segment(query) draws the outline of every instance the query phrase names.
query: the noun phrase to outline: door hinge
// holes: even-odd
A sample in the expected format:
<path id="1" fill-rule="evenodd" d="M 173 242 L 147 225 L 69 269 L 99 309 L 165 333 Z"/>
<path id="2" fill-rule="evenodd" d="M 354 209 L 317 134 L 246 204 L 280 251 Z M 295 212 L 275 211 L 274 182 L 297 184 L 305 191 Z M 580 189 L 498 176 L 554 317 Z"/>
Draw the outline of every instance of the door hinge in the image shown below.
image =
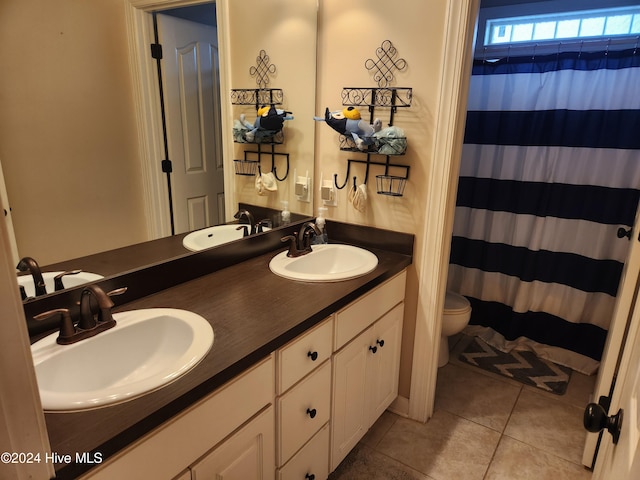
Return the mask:
<path id="1" fill-rule="evenodd" d="M 611 398 L 607 396 L 600 396 L 598 402 L 599 406 L 600 405 L 608 412 L 611 402 Z"/>
<path id="2" fill-rule="evenodd" d="M 171 173 L 172 171 L 172 164 L 171 160 L 166 159 L 168 160 L 164 160 L 161 162 L 162 168 L 162 172 L 165 173 Z"/>
<path id="3" fill-rule="evenodd" d="M 150 45 L 151 49 L 151 54 L 153 59 L 159 60 L 163 58 L 162 47 L 162 45 L 158 43 L 155 43 Z"/>

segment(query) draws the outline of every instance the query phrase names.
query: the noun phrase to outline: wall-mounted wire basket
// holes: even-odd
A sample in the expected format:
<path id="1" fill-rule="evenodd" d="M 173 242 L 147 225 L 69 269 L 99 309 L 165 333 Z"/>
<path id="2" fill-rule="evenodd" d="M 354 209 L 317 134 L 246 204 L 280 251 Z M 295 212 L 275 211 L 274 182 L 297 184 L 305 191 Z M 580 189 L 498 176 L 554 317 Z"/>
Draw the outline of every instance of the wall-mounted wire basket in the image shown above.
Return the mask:
<path id="1" fill-rule="evenodd" d="M 407 178 L 403 177 L 387 175 L 377 175 L 376 178 L 377 193 L 379 194 L 391 196 L 403 196 L 404 191 L 406 184 Z"/>
<path id="2" fill-rule="evenodd" d="M 259 161 L 257 160 L 236 159 L 234 161 L 235 171 L 236 175 L 251 176 L 257 176 Z"/>
<path id="3" fill-rule="evenodd" d="M 384 155 L 404 155 L 407 147 L 407 137 L 393 137 L 389 136 L 383 137 L 361 137 L 367 147 L 363 150 L 358 148 L 353 138 L 345 135 L 340 135 L 339 139 L 340 145 L 340 150 L 345 151 L 369 153 Z"/>
<path id="4" fill-rule="evenodd" d="M 233 129 L 234 143 L 261 144 L 284 144 L 284 134 L 283 130 L 276 131 L 258 130 L 249 140 L 246 133 L 250 130 L 242 130 L 235 128 Z"/>

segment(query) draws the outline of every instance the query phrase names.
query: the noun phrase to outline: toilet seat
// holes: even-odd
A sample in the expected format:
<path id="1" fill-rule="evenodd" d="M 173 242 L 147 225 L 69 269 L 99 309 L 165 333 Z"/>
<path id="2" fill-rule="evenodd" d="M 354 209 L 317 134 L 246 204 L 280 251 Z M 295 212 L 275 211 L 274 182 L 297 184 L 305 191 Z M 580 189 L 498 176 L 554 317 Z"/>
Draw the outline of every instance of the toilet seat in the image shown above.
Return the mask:
<path id="1" fill-rule="evenodd" d="M 464 313 L 471 310 L 471 306 L 469 301 L 463 296 L 453 292 L 447 291 L 445 296 L 444 313 L 445 315 L 452 314 L 452 315 Z"/>

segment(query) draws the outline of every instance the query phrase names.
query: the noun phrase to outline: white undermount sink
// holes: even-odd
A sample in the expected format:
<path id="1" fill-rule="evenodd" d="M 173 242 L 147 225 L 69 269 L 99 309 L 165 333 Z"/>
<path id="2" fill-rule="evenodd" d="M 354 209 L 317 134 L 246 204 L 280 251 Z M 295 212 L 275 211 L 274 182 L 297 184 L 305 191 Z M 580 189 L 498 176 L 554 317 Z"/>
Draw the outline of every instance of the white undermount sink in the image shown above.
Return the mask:
<path id="1" fill-rule="evenodd" d="M 287 256 L 287 251 L 282 252 L 272 258 L 269 264 L 270 270 L 277 275 L 288 279 L 309 282 L 331 282 L 352 279 L 366 274 L 374 270 L 379 262 L 375 254 L 365 249 L 351 245 L 337 244 L 312 245 L 312 252 L 298 257 L 291 258 Z"/>
<path id="2" fill-rule="evenodd" d="M 60 345 L 56 344 L 57 332 L 46 337 L 33 344 L 31 348 L 43 408 L 47 411 L 76 411 L 97 408 L 124 402 L 163 387 L 186 373 L 201 361 L 210 350 L 214 339 L 213 329 L 207 320 L 199 315 L 185 310 L 159 308 L 135 310 L 113 314 L 116 326 L 97 335 L 70 345 Z"/>
<path id="3" fill-rule="evenodd" d="M 105 278 L 103 276 L 93 273 L 81 271 L 80 273 L 66 275 L 61 279 L 65 288 L 70 288 Z M 24 287 L 27 297 L 35 297 L 35 290 L 33 278 L 30 274 L 27 274 L 18 276 L 18 284 Z M 50 272 L 42 272 L 43 280 L 44 280 L 47 293 L 51 293 L 55 291 L 54 280 L 55 277 L 64 271 L 52 271 Z"/>
<path id="4" fill-rule="evenodd" d="M 228 225 L 222 225 L 214 226 L 195 231 L 190 233 L 183 238 L 183 246 L 191 251 L 198 251 L 217 246 L 233 241 L 242 239 L 244 233 L 242 227 L 239 231 L 238 228 L 246 224 L 230 224 Z M 270 229 L 267 227 L 262 227 L 265 232 Z M 246 225 L 248 229 L 250 225 Z"/>

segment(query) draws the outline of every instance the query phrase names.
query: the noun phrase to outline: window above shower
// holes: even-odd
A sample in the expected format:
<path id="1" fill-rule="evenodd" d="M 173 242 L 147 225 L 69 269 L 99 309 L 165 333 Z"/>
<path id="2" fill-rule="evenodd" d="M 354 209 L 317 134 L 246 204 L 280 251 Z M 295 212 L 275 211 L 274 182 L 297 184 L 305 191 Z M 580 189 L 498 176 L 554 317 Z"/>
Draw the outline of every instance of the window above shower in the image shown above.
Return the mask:
<path id="1" fill-rule="evenodd" d="M 574 0 L 543 1 L 501 0 L 482 0 L 478 25 L 476 47 L 476 58 L 488 55 L 513 55 L 546 54 L 569 50 L 576 51 L 605 50 L 603 49 L 617 50 L 637 47 L 640 39 L 640 0 L 584 0 L 579 2 Z"/>
<path id="2" fill-rule="evenodd" d="M 580 11 L 560 14 L 556 13 L 518 17 L 490 19 L 486 21 L 485 45 L 492 45 L 510 43 L 562 40 L 566 41 L 588 39 L 607 38 L 632 35 L 640 35 L 640 6 L 629 8 L 616 8 Z"/>

